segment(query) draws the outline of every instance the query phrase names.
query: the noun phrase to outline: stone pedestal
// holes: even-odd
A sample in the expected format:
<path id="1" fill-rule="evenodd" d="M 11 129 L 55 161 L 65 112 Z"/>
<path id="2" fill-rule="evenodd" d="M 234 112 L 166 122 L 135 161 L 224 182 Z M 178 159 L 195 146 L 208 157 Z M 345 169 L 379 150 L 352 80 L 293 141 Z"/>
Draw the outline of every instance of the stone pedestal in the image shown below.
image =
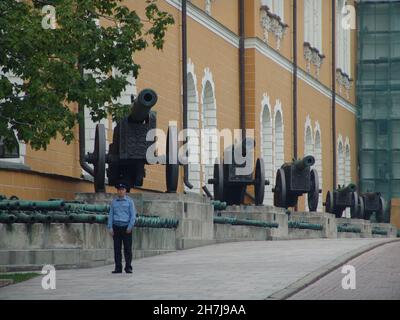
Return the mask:
<path id="1" fill-rule="evenodd" d="M 213 219 L 214 211 L 210 199 L 192 194 L 182 194 L 152 193 L 148 193 L 135 193 L 127 195 L 134 200 L 134 202 L 138 213 L 142 215 L 154 216 L 158 216 L 166 218 L 174 218 L 179 220 L 179 224 L 176 233 L 176 247 L 178 250 L 192 248 L 215 243 L 214 238 L 214 229 Z M 93 204 L 109 204 L 116 195 L 114 194 L 100 193 L 96 194 L 92 193 L 78 193 L 75 200 L 81 200 Z"/>
<path id="2" fill-rule="evenodd" d="M 215 233 L 217 240 L 221 238 L 223 234 L 222 229 L 226 230 L 228 234 L 232 234 L 235 239 L 239 238 L 245 240 L 278 240 L 287 239 L 288 233 L 288 218 L 285 210 L 280 208 L 265 206 L 230 206 L 224 211 L 218 212 L 217 214 L 222 217 L 229 217 L 239 219 L 246 219 L 269 222 L 278 223 L 280 227 L 276 228 L 262 228 L 242 226 L 231 226 L 223 227 L 219 225 L 214 226 L 214 228 L 218 228 L 219 232 Z"/>
<path id="3" fill-rule="evenodd" d="M 291 212 L 289 216 L 289 221 L 304 222 L 312 224 L 318 224 L 322 225 L 323 229 L 319 231 L 315 230 L 289 229 L 289 238 L 292 239 L 322 238 L 337 238 L 337 225 L 335 217 L 333 214 L 318 212 Z"/>
<path id="4" fill-rule="evenodd" d="M 394 225 L 386 223 L 371 223 L 372 231 L 374 228 L 378 229 L 383 230 L 387 232 L 387 235 L 372 234 L 372 237 L 377 238 L 383 237 L 384 238 L 396 238 L 397 236 L 397 229 Z"/>
<path id="5" fill-rule="evenodd" d="M 359 228 L 361 231 L 361 233 L 339 232 L 338 233 L 338 237 L 341 238 L 372 238 L 372 229 L 370 221 L 361 219 L 340 218 L 336 218 L 338 226 L 342 225 L 353 226 Z"/>

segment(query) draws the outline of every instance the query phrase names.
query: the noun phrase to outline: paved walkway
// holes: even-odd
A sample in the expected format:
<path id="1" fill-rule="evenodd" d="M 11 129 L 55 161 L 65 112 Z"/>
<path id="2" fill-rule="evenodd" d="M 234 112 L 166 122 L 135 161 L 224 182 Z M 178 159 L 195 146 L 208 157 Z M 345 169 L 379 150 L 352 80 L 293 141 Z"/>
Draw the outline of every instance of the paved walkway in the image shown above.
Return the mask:
<path id="1" fill-rule="evenodd" d="M 345 264 L 355 267 L 355 290 L 344 290 L 342 287 L 342 280 L 346 275 L 341 273 L 342 268 L 337 269 L 292 297 L 290 299 L 301 300 L 301 299 L 312 300 L 400 300 L 400 242 L 385 245 L 368 252 Z"/>
<path id="2" fill-rule="evenodd" d="M 264 299 L 344 255 L 363 247 L 388 241 L 387 239 L 320 239 L 314 240 L 279 241 L 267 242 L 246 242 L 222 244 L 188 250 L 134 261 L 134 275 L 121 274 L 111 275 L 112 266 L 89 269 L 62 270 L 56 272 L 56 290 L 43 290 L 41 286 L 41 277 L 0 289 L 0 299 L 147 299 L 172 299 L 183 300 L 230 299 L 235 300 Z"/>

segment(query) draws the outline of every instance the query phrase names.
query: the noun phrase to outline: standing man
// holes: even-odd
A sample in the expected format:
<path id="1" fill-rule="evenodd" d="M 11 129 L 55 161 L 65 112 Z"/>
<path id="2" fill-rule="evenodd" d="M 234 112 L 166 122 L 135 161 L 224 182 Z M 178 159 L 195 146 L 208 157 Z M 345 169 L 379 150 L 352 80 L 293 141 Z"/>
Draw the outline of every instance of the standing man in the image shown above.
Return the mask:
<path id="1" fill-rule="evenodd" d="M 136 210 L 133 201 L 126 196 L 127 187 L 124 183 L 120 183 L 115 186 L 117 190 L 118 197 L 113 200 L 110 206 L 110 210 L 108 220 L 108 230 L 113 237 L 114 245 L 114 250 L 115 270 L 111 273 L 122 273 L 122 256 L 121 251 L 123 242 L 124 249 L 125 265 L 125 273 L 132 273 L 132 231 L 136 218 Z"/>

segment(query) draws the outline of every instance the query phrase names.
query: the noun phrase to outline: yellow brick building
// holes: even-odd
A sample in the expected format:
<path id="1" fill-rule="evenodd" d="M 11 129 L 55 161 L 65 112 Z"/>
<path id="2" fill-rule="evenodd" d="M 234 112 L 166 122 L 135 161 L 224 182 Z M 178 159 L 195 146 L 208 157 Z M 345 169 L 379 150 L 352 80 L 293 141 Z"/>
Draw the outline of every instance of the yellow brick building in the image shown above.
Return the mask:
<path id="1" fill-rule="evenodd" d="M 187 0 L 187 18 L 188 122 L 189 128 L 239 129 L 244 115 L 246 128 L 254 129 L 258 154 L 263 156 L 266 166 L 266 176 L 273 184 L 276 169 L 285 161 L 291 161 L 294 156 L 314 155 L 324 196 L 334 185 L 357 181 L 357 156 L 355 92 L 356 30 L 341 29 L 343 0 Z M 0 159 L 0 193 L 8 196 L 15 195 L 25 199 L 74 198 L 74 192 L 93 192 L 92 184 L 79 165 L 79 140 L 67 145 L 59 139 L 51 143 L 46 151 L 35 151 L 21 142 L 18 159 Z M 130 95 L 148 87 L 153 88 L 158 94 L 159 100 L 156 106 L 158 127 L 166 130 L 169 121 L 176 121 L 182 128 L 182 79 L 181 0 L 158 0 L 159 7 L 173 15 L 175 23 L 167 32 L 164 49 L 160 52 L 150 47 L 133 58 L 142 66 L 139 78 L 133 81 L 121 97 L 121 102 L 130 99 Z M 164 168 L 160 166 L 147 166 L 147 174 L 143 188 L 160 191 L 166 190 Z M 194 187 L 191 192 L 202 193 L 201 188 L 212 172 L 212 165 L 190 165 L 189 178 Z M 86 152 L 92 151 L 95 125 L 86 118 Z M 143 13 L 145 2 L 125 0 L 129 7 Z M 107 141 L 112 141 L 112 120 L 104 120 L 108 132 Z M 266 189 L 265 204 L 272 204 L 271 186 Z M 241 72 L 240 63 L 241 51 L 244 59 L 243 81 L 240 80 Z M 241 85 L 245 104 L 245 113 L 241 115 Z M 181 169 L 179 191 L 184 192 L 183 173 Z M 196 141 L 193 148 L 200 158 L 201 146 Z M 240 32 L 241 20 L 244 26 L 242 37 Z M 304 200 L 300 201 L 300 209 L 304 208 Z M 335 122 L 332 116 L 333 105 L 335 112 Z M 322 194 L 319 209 L 322 210 Z M 78 137 L 77 127 L 74 135 Z M 347 1 L 348 6 L 354 1 Z"/>

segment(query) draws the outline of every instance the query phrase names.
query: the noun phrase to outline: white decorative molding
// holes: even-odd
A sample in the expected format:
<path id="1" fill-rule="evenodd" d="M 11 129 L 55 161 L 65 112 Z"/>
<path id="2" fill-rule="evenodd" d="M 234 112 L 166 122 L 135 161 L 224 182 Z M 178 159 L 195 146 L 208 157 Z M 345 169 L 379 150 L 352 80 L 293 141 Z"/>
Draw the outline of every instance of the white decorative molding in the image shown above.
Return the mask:
<path id="1" fill-rule="evenodd" d="M 280 100 L 276 100 L 276 102 L 274 110 L 273 126 L 274 144 L 274 168 L 275 170 L 279 168 L 284 162 L 284 119 L 283 115 L 282 104 Z M 281 128 L 281 132 L 277 132 L 277 117 L 279 113 L 281 119 L 281 123 L 279 124 Z"/>
<path id="2" fill-rule="evenodd" d="M 245 40 L 245 49 L 254 49 L 256 50 L 289 72 L 293 74 L 293 64 L 286 58 L 263 42 L 261 39 L 255 38 L 249 38 Z M 321 93 L 330 99 L 332 99 L 332 91 L 327 87 L 303 70 L 299 68 L 298 71 L 298 78 L 302 80 L 307 84 Z M 337 104 L 353 114 L 356 114 L 357 110 L 355 106 L 346 100 L 339 96 L 337 96 L 336 99 Z"/>
<path id="3" fill-rule="evenodd" d="M 311 46 L 309 42 L 305 42 L 303 47 L 304 49 L 304 57 L 307 63 L 307 72 L 311 74 L 311 64 L 315 65 L 316 71 L 316 76 L 318 80 L 320 75 L 320 71 L 324 58 L 325 60 L 325 55 L 321 54 L 318 49 Z"/>
<path id="4" fill-rule="evenodd" d="M 188 129 L 191 129 L 188 133 L 188 149 L 189 161 L 188 165 L 189 177 L 189 182 L 193 185 L 193 189 L 190 189 L 184 186 L 186 192 L 200 193 L 201 187 L 201 178 L 200 159 L 201 155 L 200 148 L 199 130 L 200 124 L 199 99 L 197 87 L 197 78 L 194 64 L 189 57 L 187 65 L 188 83 Z"/>
<path id="5" fill-rule="evenodd" d="M 204 13 L 204 12 L 188 2 L 188 16 L 229 43 L 234 47 L 239 48 L 239 37 L 233 32 L 210 16 Z M 247 38 L 245 41 L 245 49 L 255 49 L 288 71 L 293 73 L 293 63 L 273 49 L 260 39 L 256 38 Z M 312 87 L 331 99 L 332 99 L 332 94 L 331 90 L 301 69 L 298 69 L 298 77 Z M 337 98 L 337 104 L 355 115 L 357 111 L 355 106 L 339 96 Z M 181 10 L 181 0 L 164 0 L 170 5 L 179 10 Z"/>
<path id="6" fill-rule="evenodd" d="M 269 32 L 273 33 L 276 39 L 277 45 L 277 50 L 280 50 L 281 46 L 281 42 L 286 33 L 289 26 L 285 23 L 282 22 L 281 18 L 277 15 L 271 12 L 269 7 L 267 5 L 263 5 L 260 9 L 260 22 L 264 32 L 264 40 L 268 45 L 269 36 Z"/>
<path id="7" fill-rule="evenodd" d="M 270 100 L 269 96 L 264 92 L 263 97 L 261 102 L 260 123 L 260 154 L 264 161 L 265 167 L 265 177 L 267 180 L 274 181 L 274 167 L 273 163 L 274 155 L 274 139 L 273 124 Z M 272 206 L 273 204 L 273 199 L 272 186 L 265 186 L 264 204 Z M 268 117 L 266 117 L 266 113 L 268 113 Z"/>
<path id="8" fill-rule="evenodd" d="M 349 99 L 350 90 L 352 86 L 353 79 L 349 78 L 351 77 L 345 73 L 339 68 L 337 68 L 336 71 L 336 81 L 338 82 L 339 86 L 339 94 L 342 94 L 343 87 L 345 90 L 347 99 Z"/>
<path id="9" fill-rule="evenodd" d="M 213 78 L 213 76 L 209 68 L 205 68 L 204 70 L 204 74 L 202 80 L 202 87 L 201 104 L 205 103 L 204 102 L 204 93 L 205 87 L 207 82 L 209 82 L 212 88 L 213 94 L 213 102 L 215 105 L 216 107 L 215 89 L 215 84 Z"/>
<path id="10" fill-rule="evenodd" d="M 208 179 L 213 177 L 213 172 L 214 164 L 210 158 L 213 160 L 218 156 L 219 150 L 217 149 L 218 145 L 217 139 L 213 139 L 213 135 L 212 133 L 213 129 L 217 129 L 217 107 L 215 85 L 212 74 L 209 68 L 204 68 L 204 75 L 202 79 L 202 90 L 201 99 L 202 111 L 201 113 L 202 129 L 209 129 L 202 132 L 201 151 L 201 159 L 203 174 L 203 184 L 207 186 L 211 193 L 213 193 L 212 189 L 212 185 L 208 184 Z M 211 96 L 206 97 L 208 85 L 211 89 Z M 210 136 L 211 138 L 211 150 L 205 148 L 210 145 Z M 206 101 L 206 98 L 211 98 L 211 101 Z"/>
<path id="11" fill-rule="evenodd" d="M 198 8 L 189 2 L 187 2 L 187 15 L 195 21 L 214 33 L 219 36 L 233 46 L 239 49 L 239 36 L 220 23 L 202 10 Z M 181 0 L 165 0 L 168 4 L 172 6 L 181 12 Z"/>

